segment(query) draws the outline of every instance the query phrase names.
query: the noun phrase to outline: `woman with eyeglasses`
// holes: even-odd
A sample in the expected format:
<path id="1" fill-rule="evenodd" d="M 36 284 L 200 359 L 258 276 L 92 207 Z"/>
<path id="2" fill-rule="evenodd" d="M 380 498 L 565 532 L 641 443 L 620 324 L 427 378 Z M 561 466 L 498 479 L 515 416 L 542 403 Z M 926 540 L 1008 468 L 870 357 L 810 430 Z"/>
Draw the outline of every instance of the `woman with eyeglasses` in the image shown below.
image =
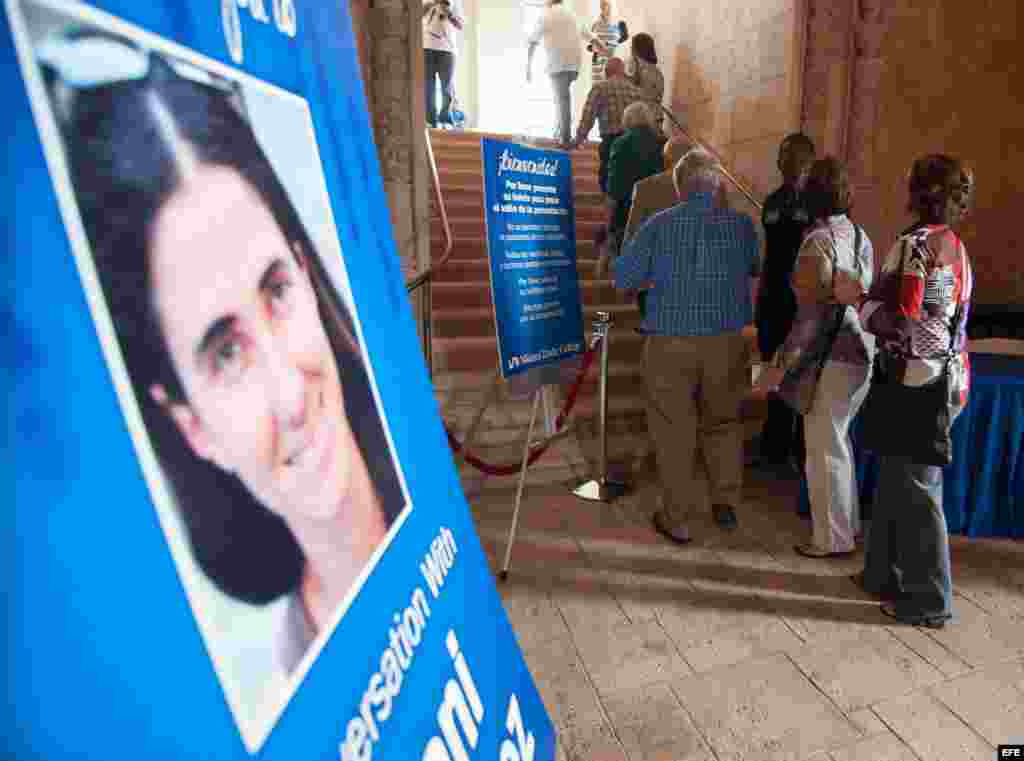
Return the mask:
<path id="1" fill-rule="evenodd" d="M 974 191 L 974 174 L 956 158 L 932 153 L 915 161 L 909 177 L 909 208 L 917 221 L 899 236 L 886 258 L 878 279 L 866 296 L 859 281 L 838 272 L 834 290 L 837 301 L 858 307 L 864 327 L 877 336 L 886 373 L 906 386 L 921 387 L 942 382 L 948 372 L 950 397 L 947 401 L 950 419 L 955 419 L 966 403 L 970 376 L 965 331 L 973 288 L 972 270 L 964 244 L 954 230 L 967 213 Z M 943 468 L 920 463 L 910 456 L 882 455 L 872 521 L 867 539 L 865 569 L 853 579 L 868 592 L 883 599 L 882 612 L 906 624 L 940 628 L 952 617 L 952 587 L 948 539 L 942 496 Z"/>
<path id="2" fill-rule="evenodd" d="M 61 123 L 64 145 L 78 206 L 124 361 L 154 449 L 174 491 L 198 565 L 223 592 L 246 603 L 264 604 L 286 595 L 289 602 L 278 644 L 283 667 L 293 670 L 316 635 L 325 629 L 405 503 L 351 319 L 328 281 L 311 240 L 229 88 L 181 75 L 184 65 L 111 38 L 88 35 L 77 39 L 65 37 L 41 47 L 40 58 Z"/>

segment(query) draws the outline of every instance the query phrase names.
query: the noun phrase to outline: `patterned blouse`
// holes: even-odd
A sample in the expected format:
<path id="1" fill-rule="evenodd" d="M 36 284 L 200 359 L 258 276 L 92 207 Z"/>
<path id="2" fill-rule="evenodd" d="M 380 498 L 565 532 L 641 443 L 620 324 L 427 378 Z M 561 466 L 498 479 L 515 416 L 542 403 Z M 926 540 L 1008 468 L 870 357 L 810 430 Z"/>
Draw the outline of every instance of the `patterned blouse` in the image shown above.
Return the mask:
<path id="1" fill-rule="evenodd" d="M 938 378 L 943 371 L 952 344 L 954 356 L 950 365 L 950 384 L 954 392 L 959 392 L 961 404 L 966 403 L 969 385 L 969 358 L 966 349 L 966 327 L 973 290 L 973 272 L 963 243 L 953 230 L 943 225 L 926 225 L 911 229 L 899 237 L 886 258 L 877 282 L 861 307 L 860 313 L 865 326 L 878 336 L 882 347 L 895 361 L 895 371 L 906 385 L 920 386 Z"/>
<path id="2" fill-rule="evenodd" d="M 839 316 L 834 303 L 830 303 L 834 267 L 849 273 L 856 273 L 865 289 L 869 288 L 872 282 L 874 263 L 872 244 L 866 233 L 861 229 L 859 250 L 855 251 L 856 229 L 846 215 L 841 214 L 819 221 L 807 232 L 801 245 L 793 276 L 794 284 L 801 293 L 813 294 L 814 300 L 801 299 L 793 325 L 782 349 L 784 364 L 795 363 L 821 332 L 830 330 Z M 875 338 L 866 334 L 855 310 L 851 308 L 843 308 L 842 322 L 831 349 L 830 361 L 861 365 L 870 364 L 874 354 Z"/>

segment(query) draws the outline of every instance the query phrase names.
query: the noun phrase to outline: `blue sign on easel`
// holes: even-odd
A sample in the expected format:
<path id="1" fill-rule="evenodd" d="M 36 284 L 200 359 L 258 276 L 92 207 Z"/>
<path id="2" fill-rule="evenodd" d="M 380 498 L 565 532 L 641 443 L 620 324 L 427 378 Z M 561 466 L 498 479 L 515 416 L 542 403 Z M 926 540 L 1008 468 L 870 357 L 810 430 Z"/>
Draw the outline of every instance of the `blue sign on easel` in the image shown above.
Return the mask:
<path id="1" fill-rule="evenodd" d="M 421 355 L 394 245 L 345 3 L 294 0 L 103 0 L 90 4 L 50 0 L 6 0 L 0 19 L 0 75 L 8 126 L 4 228 L 9 263 L 0 310 L 6 342 L 1 392 L 9 405 L 5 480 L 15 493 L 0 525 L 10 560 L 7 619 L 8 710 L 1 726 L 2 748 L 14 758 L 184 759 L 321 759 L 325 761 L 551 761 L 554 732 L 505 615 L 454 469 Z"/>
<path id="2" fill-rule="evenodd" d="M 576 262 L 575 211 L 571 162 L 567 152 L 535 148 L 485 137 L 482 142 L 486 220 L 491 283 L 497 331 L 500 366 L 503 377 L 507 378 L 576 357 L 584 351 L 583 327 Z"/>

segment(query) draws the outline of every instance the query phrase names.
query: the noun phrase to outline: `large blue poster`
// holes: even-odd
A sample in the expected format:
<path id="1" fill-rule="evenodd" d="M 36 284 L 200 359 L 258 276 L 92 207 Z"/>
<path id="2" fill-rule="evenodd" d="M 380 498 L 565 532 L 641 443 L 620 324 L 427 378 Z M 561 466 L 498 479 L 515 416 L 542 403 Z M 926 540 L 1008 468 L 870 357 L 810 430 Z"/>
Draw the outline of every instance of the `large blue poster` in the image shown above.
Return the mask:
<path id="1" fill-rule="evenodd" d="M 575 211 L 571 163 L 567 152 L 535 148 L 485 137 L 482 142 L 487 237 L 500 366 L 506 378 L 577 356 L 583 349 L 583 329 L 576 260 Z"/>
<path id="2" fill-rule="evenodd" d="M 546 761 L 554 757 L 553 730 L 507 621 L 457 479 L 423 363 L 394 245 L 345 4 L 312 0 L 108 0 L 87 5 L 56 0 L 6 0 L 0 24 L 0 82 L 6 101 L 3 336 L 2 392 L 7 404 L 4 475 L 15 496 L 0 523 L 7 569 L 7 710 L 0 728 L 5 756 L 28 759 L 340 759 L 344 761 Z"/>

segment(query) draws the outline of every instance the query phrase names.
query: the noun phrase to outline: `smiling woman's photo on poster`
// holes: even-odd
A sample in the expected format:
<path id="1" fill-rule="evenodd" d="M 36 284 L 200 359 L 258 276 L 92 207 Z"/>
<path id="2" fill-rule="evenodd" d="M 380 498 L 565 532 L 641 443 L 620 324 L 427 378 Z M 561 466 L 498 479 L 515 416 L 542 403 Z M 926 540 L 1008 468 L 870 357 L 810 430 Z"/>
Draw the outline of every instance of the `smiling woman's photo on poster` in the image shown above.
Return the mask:
<path id="1" fill-rule="evenodd" d="M 256 608 L 271 606 L 278 612 L 267 630 L 206 622 L 204 633 L 223 631 L 235 644 L 206 643 L 214 657 L 239 645 L 283 675 L 281 684 L 290 684 L 316 640 L 322 642 L 347 607 L 408 504 L 354 313 L 291 197 L 254 130 L 244 88 L 224 75 L 126 36 L 83 23 L 55 24 L 51 13 L 35 30 L 34 57 L 59 139 L 58 151 L 70 192 L 99 289 L 103 309 L 116 337 L 116 348 L 106 347 L 112 374 L 124 372 L 144 431 L 132 431 L 136 444 L 151 447 L 189 555 L 204 583 L 232 601 Z M 182 572 L 194 609 L 210 596 L 192 588 Z M 311 127 L 308 165 L 320 171 Z M 274 703 L 273 696 L 243 697 L 242 703 Z M 289 129 L 280 142 L 306 139 Z M 194 610 L 201 625 L 206 611 Z"/>

